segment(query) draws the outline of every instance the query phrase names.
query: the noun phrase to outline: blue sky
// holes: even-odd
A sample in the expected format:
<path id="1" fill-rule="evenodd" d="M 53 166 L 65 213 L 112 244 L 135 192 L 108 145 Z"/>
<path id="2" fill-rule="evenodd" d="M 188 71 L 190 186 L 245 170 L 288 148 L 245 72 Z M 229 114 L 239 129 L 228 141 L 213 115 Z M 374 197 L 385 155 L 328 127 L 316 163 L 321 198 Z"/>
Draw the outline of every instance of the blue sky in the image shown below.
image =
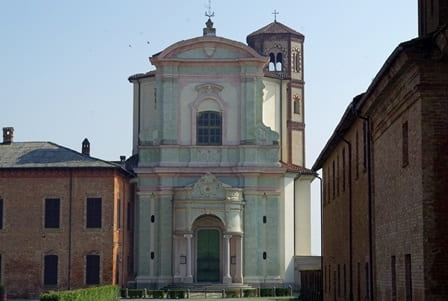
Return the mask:
<path id="1" fill-rule="evenodd" d="M 77 150 L 81 150 L 81 142 L 86 137 L 91 141 L 91 156 L 117 161 L 120 155 L 130 156 L 132 145 L 132 86 L 127 80 L 129 75 L 153 70 L 147 58 L 177 41 L 200 36 L 206 20 L 207 0 L 118 1 L 3 0 L 0 4 L 0 127 L 11 126 L 15 127 L 15 141 L 51 141 Z M 353 97 L 366 89 L 387 58 L 399 43 L 417 37 L 417 0 L 306 0 L 254 1 L 214 0 L 211 7 L 215 12 L 214 20 L 217 35 L 245 43 L 248 34 L 272 22 L 274 8 L 279 12 L 277 20 L 305 35 L 304 67 L 305 77 L 306 155 L 307 166 L 311 167 Z M 318 180 L 313 186 L 313 253 L 318 254 L 320 249 L 318 215 Z"/>

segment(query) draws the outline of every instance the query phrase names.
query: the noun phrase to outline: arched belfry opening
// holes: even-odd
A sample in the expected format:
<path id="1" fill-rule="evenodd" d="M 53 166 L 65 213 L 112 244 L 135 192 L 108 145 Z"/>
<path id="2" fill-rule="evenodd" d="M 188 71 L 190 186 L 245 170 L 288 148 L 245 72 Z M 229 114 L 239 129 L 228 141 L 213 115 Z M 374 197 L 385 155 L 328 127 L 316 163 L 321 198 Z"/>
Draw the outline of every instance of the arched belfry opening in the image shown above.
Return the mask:
<path id="1" fill-rule="evenodd" d="M 279 52 L 275 54 L 272 51 L 269 55 L 270 60 L 269 61 L 268 70 L 272 72 L 282 72 L 283 70 L 283 54 L 280 52 Z"/>
<path id="2" fill-rule="evenodd" d="M 276 68 L 275 68 L 277 72 L 279 72 L 283 71 L 283 57 L 281 52 L 279 52 L 278 54 L 277 52 L 276 63 Z"/>

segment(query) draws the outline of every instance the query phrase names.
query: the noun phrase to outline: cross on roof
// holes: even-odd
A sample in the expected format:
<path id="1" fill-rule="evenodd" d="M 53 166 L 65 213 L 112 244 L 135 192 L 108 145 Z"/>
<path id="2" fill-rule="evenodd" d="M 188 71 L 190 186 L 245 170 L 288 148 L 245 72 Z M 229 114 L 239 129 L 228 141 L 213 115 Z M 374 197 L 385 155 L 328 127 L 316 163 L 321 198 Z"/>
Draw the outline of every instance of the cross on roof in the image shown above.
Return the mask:
<path id="1" fill-rule="evenodd" d="M 272 14 L 274 14 L 274 20 L 276 23 L 276 17 L 279 13 L 280 12 L 276 11 L 276 8 Z"/>
<path id="2" fill-rule="evenodd" d="M 205 16 L 210 17 L 208 18 L 214 17 L 214 13 L 211 8 L 211 0 L 209 0 L 208 11 L 205 12 Z"/>

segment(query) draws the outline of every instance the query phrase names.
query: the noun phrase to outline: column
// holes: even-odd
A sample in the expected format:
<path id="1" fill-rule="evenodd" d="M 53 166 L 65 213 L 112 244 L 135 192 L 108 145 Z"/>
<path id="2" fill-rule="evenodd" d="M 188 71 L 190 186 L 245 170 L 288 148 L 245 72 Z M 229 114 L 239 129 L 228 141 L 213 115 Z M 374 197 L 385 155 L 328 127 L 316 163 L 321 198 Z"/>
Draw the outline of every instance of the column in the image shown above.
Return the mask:
<path id="1" fill-rule="evenodd" d="M 186 271 L 186 278 L 185 282 L 189 282 L 190 283 L 193 281 L 191 265 L 192 261 L 191 255 L 192 253 L 191 246 L 191 242 L 193 235 L 191 234 L 185 234 L 184 236 L 186 239 L 187 244 L 186 248 L 187 248 Z"/>
<path id="2" fill-rule="evenodd" d="M 231 239 L 232 235 L 224 235 L 224 263 L 223 283 L 225 284 L 232 283 L 232 279 L 230 275 L 230 237 Z"/>
<path id="3" fill-rule="evenodd" d="M 243 237 L 241 236 L 236 239 L 236 271 L 235 282 L 239 283 L 243 283 L 243 275 L 242 271 L 243 263 Z"/>

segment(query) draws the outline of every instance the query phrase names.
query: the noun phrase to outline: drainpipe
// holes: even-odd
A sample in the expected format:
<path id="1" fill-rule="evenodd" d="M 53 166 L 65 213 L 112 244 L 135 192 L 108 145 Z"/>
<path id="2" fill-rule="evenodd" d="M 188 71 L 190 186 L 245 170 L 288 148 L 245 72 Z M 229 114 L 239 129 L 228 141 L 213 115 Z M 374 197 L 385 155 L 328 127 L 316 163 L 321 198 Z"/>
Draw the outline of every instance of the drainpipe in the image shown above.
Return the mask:
<path id="1" fill-rule="evenodd" d="M 73 190 L 73 173 L 71 169 L 69 172 L 69 217 L 68 226 L 69 230 L 68 237 L 68 290 L 72 289 L 71 288 L 71 262 L 72 242 L 72 210 Z"/>
<path id="2" fill-rule="evenodd" d="M 368 184 L 368 222 L 369 256 L 369 279 L 370 277 L 369 286 L 369 300 L 374 300 L 373 285 L 373 213 L 372 202 L 373 198 L 372 193 L 372 180 L 371 157 L 371 128 L 370 130 L 371 124 L 369 117 L 364 117 L 358 114 L 357 118 L 358 117 L 367 123 L 366 129 L 367 155 L 366 154 L 367 160 Z"/>
<path id="3" fill-rule="evenodd" d="M 348 170 L 349 182 L 348 180 L 349 198 L 349 272 L 350 270 L 349 277 L 349 293 L 350 301 L 353 301 L 353 246 L 352 223 L 352 150 L 351 143 L 347 140 L 341 135 L 340 136 L 341 140 L 345 142 L 348 146 L 348 166 L 349 164 Z"/>

